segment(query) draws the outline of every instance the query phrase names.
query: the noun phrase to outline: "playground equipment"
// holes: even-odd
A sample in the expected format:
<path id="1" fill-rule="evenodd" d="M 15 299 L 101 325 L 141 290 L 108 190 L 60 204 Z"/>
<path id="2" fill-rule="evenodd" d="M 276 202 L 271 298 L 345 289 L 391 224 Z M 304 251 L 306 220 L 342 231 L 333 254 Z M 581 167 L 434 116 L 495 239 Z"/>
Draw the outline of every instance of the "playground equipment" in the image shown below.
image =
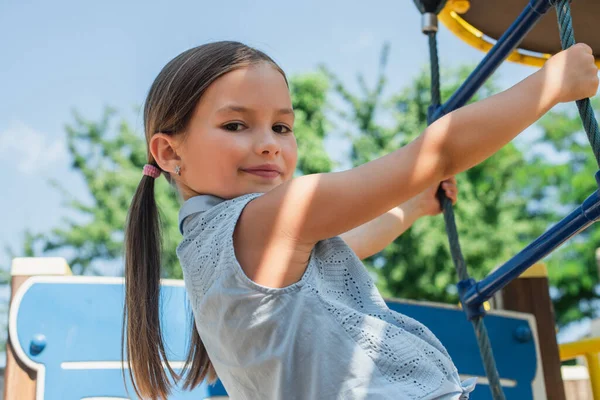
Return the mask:
<path id="1" fill-rule="evenodd" d="M 447 5 L 439 14 L 439 19 L 442 24 L 462 40 L 472 46 L 485 52 L 489 51 L 519 16 L 527 5 L 525 0 L 488 0 L 484 1 L 454 0 L 448 0 Z M 548 58 L 562 49 L 556 17 L 550 13 L 540 16 L 539 20 L 523 38 L 518 47 L 508 55 L 507 60 L 531 66 L 541 67 Z M 573 24 L 578 40 L 592 46 L 600 67 L 600 37 L 597 33 L 596 25 L 600 14 L 600 2 L 593 0 L 576 0 L 572 2 Z"/>
<path id="2" fill-rule="evenodd" d="M 26 274 L 17 267 L 13 273 L 13 301 L 11 305 L 9 328 L 10 338 L 9 358 L 16 356 L 14 366 L 7 367 L 7 390 L 18 399 L 125 399 L 125 385 L 120 378 L 121 371 L 119 335 L 123 302 L 122 280 L 114 278 L 28 277 L 45 273 L 33 267 Z M 511 259 L 480 282 L 469 278 L 461 252 L 450 201 L 442 199 L 452 254 L 459 273 L 459 293 L 463 307 L 475 328 L 475 335 L 468 329 L 468 322 L 459 316 L 458 309 L 439 305 L 390 301 L 391 308 L 420 320 L 431 328 L 445 345 L 461 372 L 481 378 L 485 369 L 487 380 L 482 378 L 472 398 L 481 399 L 491 398 L 488 383 L 494 399 L 541 399 L 545 397 L 535 322 L 531 315 L 493 311 L 486 318 L 490 334 L 483 323 L 483 303 L 542 258 L 600 218 L 600 193 L 596 190 L 583 204 Z M 506 58 L 533 64 L 560 49 L 542 34 L 545 22 L 534 28 L 553 5 L 557 11 L 562 49 L 575 43 L 568 0 L 514 0 L 480 1 L 450 0 L 444 10 L 445 0 L 414 0 L 424 16 L 423 30 L 429 37 L 432 72 L 432 103 L 429 114 L 430 122 L 464 105 Z M 447 102 L 441 104 L 436 36 L 439 12 L 444 22 L 457 34 L 457 25 L 484 41 L 481 31 L 496 41 L 477 68 Z M 162 295 L 166 341 L 176 368 L 183 356 L 185 339 L 180 328 L 184 324 L 185 296 L 181 283 L 164 280 Z M 575 17 L 582 20 L 584 29 L 574 26 L 598 53 L 600 47 L 588 33 L 584 18 L 591 14 L 592 23 L 600 18 L 600 7 L 592 0 L 574 1 Z M 596 159 L 600 163 L 600 133 L 588 99 L 577 104 Z M 174 394 L 172 399 L 221 396 L 225 394 L 221 387 L 202 386 L 191 392 Z M 26 388 L 9 386 L 28 381 L 22 375 L 36 376 L 36 383 Z M 519 3 L 522 9 L 510 26 L 503 26 Z M 21 259 L 16 265 L 35 262 Z M 523 42 L 523 50 L 515 50 Z M 600 184 L 600 172 L 595 179 Z M 525 50 L 537 52 L 529 55 Z"/>
<path id="3" fill-rule="evenodd" d="M 439 69 L 437 49 L 437 16 L 445 7 L 447 0 L 413 0 L 423 16 L 423 32 L 428 36 L 431 64 L 431 103 L 428 116 L 429 123 L 464 105 L 503 61 L 513 53 L 520 43 L 538 52 L 550 51 L 554 40 L 540 34 L 544 25 L 536 31 L 532 31 L 548 10 L 554 6 L 557 15 L 561 48 L 555 47 L 556 51 L 567 48 L 575 44 L 570 0 L 533 0 L 521 5 L 521 11 L 509 27 L 500 15 L 510 14 L 506 6 L 512 3 L 511 11 L 518 10 L 517 1 L 450 1 L 447 6 L 455 8 L 449 11 L 456 22 L 460 20 L 456 10 L 464 12 L 463 27 L 473 27 L 465 21 L 469 19 L 475 24 L 480 24 L 498 39 L 479 65 L 447 102 L 441 104 Z M 486 313 L 482 304 L 526 270 L 570 238 L 600 219 L 600 193 L 598 189 L 579 207 L 495 271 L 479 282 L 469 277 L 460 246 L 451 202 L 440 191 L 440 196 L 453 260 L 459 276 L 458 291 L 468 319 L 472 321 L 494 400 L 505 399 L 489 336 L 483 320 Z M 589 98 L 576 102 L 587 135 L 597 162 L 600 167 L 600 132 Z M 598 14 L 600 8 L 593 2 L 581 1 L 579 11 Z M 594 178 L 600 187 L 600 170 Z M 584 30 L 589 33 L 593 25 Z"/>
<path id="4" fill-rule="evenodd" d="M 9 329 L 12 352 L 19 362 L 7 362 L 5 399 L 10 400 L 110 400 L 136 398 L 127 374 L 125 374 L 129 396 L 126 392 L 121 370 L 121 329 L 124 293 L 123 278 L 69 276 L 65 261 L 60 259 L 33 258 L 13 260 L 13 293 L 10 311 Z M 486 319 L 489 327 L 504 390 L 511 399 L 546 399 L 534 317 L 528 314 L 493 310 Z M 444 344 L 464 377 L 475 376 L 480 378 L 480 383 L 472 395 L 474 399 L 490 399 L 490 392 L 486 384 L 475 337 L 460 308 L 439 304 L 388 300 L 390 308 L 421 321 L 432 330 Z M 162 313 L 162 324 L 172 366 L 176 369 L 180 368 L 185 358 L 188 307 L 182 280 L 163 280 L 161 293 Z M 173 400 L 196 399 L 214 399 L 227 394 L 220 384 L 213 387 L 203 385 L 190 392 L 176 392 L 169 398 Z M 19 368 L 18 363 L 22 364 L 35 378 L 34 382 Z M 54 272 L 54 276 L 42 275 Z"/>
<path id="5" fill-rule="evenodd" d="M 560 345 L 560 356 L 562 361 L 567 361 L 575 358 L 579 356 L 584 356 L 586 360 L 594 400 L 600 398 L 600 338 L 589 338 L 577 342 Z"/>
<path id="6" fill-rule="evenodd" d="M 5 399 L 32 400 L 102 400 L 128 399 L 126 388 L 133 393 L 128 373 L 124 384 L 121 371 L 120 332 L 124 294 L 123 279 L 110 277 L 72 277 L 65 260 L 56 258 L 18 258 L 13 260 L 12 277 L 12 297 L 9 320 L 10 339 L 5 379 Z M 498 354 L 497 363 L 503 388 L 509 399 L 549 399 L 544 383 L 544 371 L 540 357 L 545 326 L 531 314 L 496 310 L 491 312 L 485 321 L 490 328 L 493 351 Z M 479 376 L 479 384 L 473 395 L 475 399 L 491 399 L 474 334 L 459 308 L 440 304 L 394 300 L 387 300 L 391 308 L 424 322 L 444 343 L 465 378 L 471 376 Z M 170 362 L 176 370 L 181 367 L 185 352 L 187 307 L 183 282 L 179 280 L 162 280 L 163 324 Z M 600 364 L 598 358 L 600 339 L 592 339 L 560 346 L 560 357 L 565 360 L 581 355 L 587 356 L 594 397 L 600 399 Z M 221 384 L 211 387 L 203 385 L 190 392 L 174 392 L 171 400 L 225 398 L 226 393 Z M 522 277 L 524 281 L 542 280 L 535 268 Z M 540 299 L 534 291 L 535 307 L 540 307 Z"/>

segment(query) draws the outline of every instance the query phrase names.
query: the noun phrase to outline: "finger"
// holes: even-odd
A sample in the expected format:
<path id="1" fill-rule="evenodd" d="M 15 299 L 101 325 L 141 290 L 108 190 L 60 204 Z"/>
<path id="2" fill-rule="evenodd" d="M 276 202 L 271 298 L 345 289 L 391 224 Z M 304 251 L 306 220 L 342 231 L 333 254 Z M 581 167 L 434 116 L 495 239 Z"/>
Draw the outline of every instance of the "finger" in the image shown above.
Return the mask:
<path id="1" fill-rule="evenodd" d="M 581 43 L 577 43 L 575 46 L 579 47 L 587 53 L 592 54 L 593 54 L 593 52 L 592 48 L 588 45 L 580 42 Z"/>
<path id="2" fill-rule="evenodd" d="M 452 190 L 448 190 L 447 192 L 446 190 L 446 196 L 451 200 L 453 204 L 456 203 L 457 199 L 457 195 L 456 191 Z"/>
<path id="3" fill-rule="evenodd" d="M 444 195 L 445 194 L 448 198 L 450 194 L 455 192 L 455 188 L 454 188 L 450 186 L 443 186 Z"/>

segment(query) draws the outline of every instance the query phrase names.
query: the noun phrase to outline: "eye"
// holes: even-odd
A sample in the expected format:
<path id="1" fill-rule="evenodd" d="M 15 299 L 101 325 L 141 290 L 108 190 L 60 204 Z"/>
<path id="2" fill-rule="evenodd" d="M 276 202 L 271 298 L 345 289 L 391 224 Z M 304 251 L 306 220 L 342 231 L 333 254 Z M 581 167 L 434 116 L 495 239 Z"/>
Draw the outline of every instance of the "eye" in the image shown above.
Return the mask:
<path id="1" fill-rule="evenodd" d="M 278 124 L 280 125 L 276 125 L 272 128 L 274 132 L 282 134 L 289 133 L 292 131 L 291 129 L 284 125 Z"/>
<path id="2" fill-rule="evenodd" d="M 228 131 L 237 131 L 241 130 L 244 126 L 243 124 L 235 122 L 231 122 L 224 125 L 223 124 L 223 129 L 227 130 Z"/>

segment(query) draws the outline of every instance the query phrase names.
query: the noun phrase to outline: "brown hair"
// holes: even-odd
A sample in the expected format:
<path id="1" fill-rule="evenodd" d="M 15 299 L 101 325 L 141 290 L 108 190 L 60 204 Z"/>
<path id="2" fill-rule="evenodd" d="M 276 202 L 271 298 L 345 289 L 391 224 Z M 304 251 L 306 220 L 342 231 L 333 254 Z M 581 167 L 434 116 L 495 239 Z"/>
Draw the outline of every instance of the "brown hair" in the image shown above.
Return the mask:
<path id="1" fill-rule="evenodd" d="M 171 377 L 175 383 L 185 376 L 184 389 L 193 389 L 207 377 L 210 383 L 218 379 L 194 323 L 192 328 L 190 345 L 182 372 L 178 374 L 169 366 L 159 320 L 161 245 L 160 222 L 154 194 L 154 178 L 143 176 L 132 200 L 128 215 L 125 234 L 125 299 L 122 334 L 122 359 L 126 348 L 129 372 L 136 394 L 141 398 L 166 399 L 172 387 Z M 145 137 L 148 145 L 152 136 L 158 132 L 175 135 L 184 133 L 196 106 L 206 89 L 217 79 L 230 71 L 263 62 L 269 62 L 285 76 L 283 72 L 271 58 L 262 52 L 237 42 L 224 41 L 206 44 L 183 52 L 168 63 L 160 72 L 150 88 L 144 107 Z M 148 163 L 157 166 L 148 148 Z M 170 176 L 165 172 L 166 178 L 170 181 Z"/>

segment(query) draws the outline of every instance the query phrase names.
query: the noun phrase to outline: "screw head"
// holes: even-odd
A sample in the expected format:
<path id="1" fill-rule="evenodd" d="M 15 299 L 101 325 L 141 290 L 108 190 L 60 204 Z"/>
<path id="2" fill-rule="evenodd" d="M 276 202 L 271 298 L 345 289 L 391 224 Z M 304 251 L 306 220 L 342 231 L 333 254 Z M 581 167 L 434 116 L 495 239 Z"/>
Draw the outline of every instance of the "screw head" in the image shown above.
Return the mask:
<path id="1" fill-rule="evenodd" d="M 36 334 L 31 341 L 30 346 L 30 353 L 32 356 L 36 356 L 40 354 L 45 348 L 47 343 L 46 338 L 43 334 Z"/>
<path id="2" fill-rule="evenodd" d="M 532 340 L 532 333 L 529 327 L 524 325 L 521 325 L 516 328 L 514 332 L 514 338 L 519 342 L 524 343 L 528 342 Z"/>

